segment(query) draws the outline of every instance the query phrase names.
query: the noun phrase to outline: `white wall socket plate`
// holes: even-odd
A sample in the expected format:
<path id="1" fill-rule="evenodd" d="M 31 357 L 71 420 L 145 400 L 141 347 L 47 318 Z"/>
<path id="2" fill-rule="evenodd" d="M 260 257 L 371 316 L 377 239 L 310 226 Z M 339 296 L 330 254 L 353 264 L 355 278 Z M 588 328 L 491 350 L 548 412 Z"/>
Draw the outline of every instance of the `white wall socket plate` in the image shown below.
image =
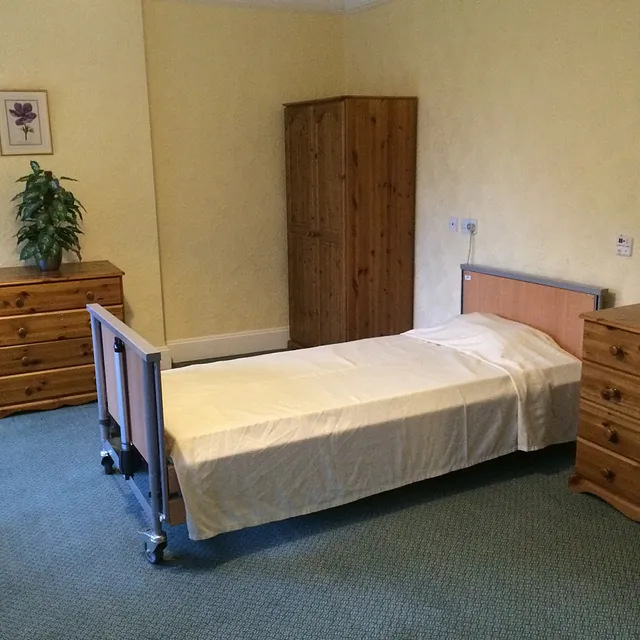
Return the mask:
<path id="1" fill-rule="evenodd" d="M 616 255 L 626 257 L 631 257 L 633 250 L 633 237 L 628 236 L 621 234 L 616 237 Z"/>
<path id="2" fill-rule="evenodd" d="M 449 220 L 449 230 L 454 232 L 458 232 L 458 218 L 456 217 L 450 217 Z"/>
<path id="3" fill-rule="evenodd" d="M 460 222 L 460 232 L 464 234 L 468 234 L 477 233 L 478 227 L 477 219 L 466 219 L 462 218 Z"/>

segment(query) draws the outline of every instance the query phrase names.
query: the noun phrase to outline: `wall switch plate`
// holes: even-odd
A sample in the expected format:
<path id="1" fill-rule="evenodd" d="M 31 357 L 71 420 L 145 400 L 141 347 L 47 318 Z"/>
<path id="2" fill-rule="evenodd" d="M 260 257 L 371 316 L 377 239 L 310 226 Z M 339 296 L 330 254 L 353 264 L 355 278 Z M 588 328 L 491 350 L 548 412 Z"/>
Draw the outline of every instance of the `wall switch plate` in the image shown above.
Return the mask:
<path id="1" fill-rule="evenodd" d="M 616 237 L 616 252 L 618 256 L 629 257 L 632 255 L 633 249 L 633 237 L 628 236 L 621 234 Z"/>
<path id="2" fill-rule="evenodd" d="M 477 219 L 461 219 L 460 228 L 460 232 L 467 235 L 472 234 L 476 234 L 478 229 Z"/>
<path id="3" fill-rule="evenodd" d="M 454 232 L 458 232 L 458 218 L 456 217 L 450 217 L 449 220 L 449 230 Z"/>

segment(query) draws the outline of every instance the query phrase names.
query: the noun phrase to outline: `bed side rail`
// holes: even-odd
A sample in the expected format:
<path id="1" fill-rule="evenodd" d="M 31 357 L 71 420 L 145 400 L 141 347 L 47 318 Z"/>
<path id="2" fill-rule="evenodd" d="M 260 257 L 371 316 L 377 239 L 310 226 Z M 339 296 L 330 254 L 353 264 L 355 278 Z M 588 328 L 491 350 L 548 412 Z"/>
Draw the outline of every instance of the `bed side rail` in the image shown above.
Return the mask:
<path id="1" fill-rule="evenodd" d="M 125 477 L 150 518 L 152 530 L 140 532 L 145 540 L 147 555 L 152 562 L 156 555 L 161 556 L 167 540 L 161 525 L 167 519 L 168 505 L 168 472 L 165 452 L 160 369 L 161 351 L 140 336 L 99 304 L 91 304 L 86 306 L 90 316 L 95 364 L 103 464 L 116 462 Z M 150 505 L 132 480 L 138 453 L 146 460 L 148 466 Z M 111 418 L 120 426 L 120 443 L 118 451 L 114 450 L 110 438 Z"/>

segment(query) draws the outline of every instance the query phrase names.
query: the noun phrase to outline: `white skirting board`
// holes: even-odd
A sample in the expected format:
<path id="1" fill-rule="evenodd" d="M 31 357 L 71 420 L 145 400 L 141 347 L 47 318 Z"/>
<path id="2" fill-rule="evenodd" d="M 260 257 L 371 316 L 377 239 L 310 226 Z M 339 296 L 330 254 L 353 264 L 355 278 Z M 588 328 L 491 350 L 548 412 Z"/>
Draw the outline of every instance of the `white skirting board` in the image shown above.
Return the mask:
<path id="1" fill-rule="evenodd" d="M 289 327 L 282 327 L 273 329 L 243 332 L 231 334 L 223 334 L 180 340 L 172 340 L 166 342 L 172 361 L 177 363 L 186 362 L 193 362 L 208 359 L 286 349 L 289 336 Z"/>

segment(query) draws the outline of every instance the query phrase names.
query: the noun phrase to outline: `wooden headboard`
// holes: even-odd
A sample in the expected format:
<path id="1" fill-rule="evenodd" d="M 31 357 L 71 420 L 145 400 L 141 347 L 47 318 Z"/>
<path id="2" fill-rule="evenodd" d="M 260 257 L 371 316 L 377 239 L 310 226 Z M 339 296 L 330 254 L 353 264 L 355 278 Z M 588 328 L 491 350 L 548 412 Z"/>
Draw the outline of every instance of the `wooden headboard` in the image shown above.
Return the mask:
<path id="1" fill-rule="evenodd" d="M 607 290 L 575 283 L 549 279 L 468 264 L 461 265 L 462 276 L 461 313 L 481 312 L 493 314 L 534 327 L 548 334 L 564 349 L 578 358 L 582 358 L 583 321 L 579 317 L 582 312 L 601 309 Z"/>

